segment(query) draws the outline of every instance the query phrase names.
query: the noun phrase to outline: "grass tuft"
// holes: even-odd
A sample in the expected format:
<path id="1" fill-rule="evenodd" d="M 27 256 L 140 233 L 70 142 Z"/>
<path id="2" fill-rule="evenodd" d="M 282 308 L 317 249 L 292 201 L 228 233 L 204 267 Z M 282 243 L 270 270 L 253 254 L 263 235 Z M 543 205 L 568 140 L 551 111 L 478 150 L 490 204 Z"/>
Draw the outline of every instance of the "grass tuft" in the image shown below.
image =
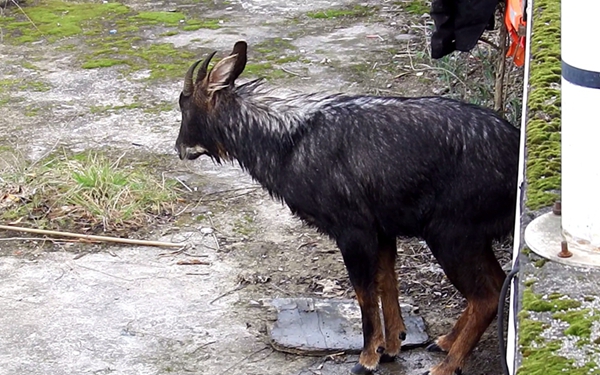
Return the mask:
<path id="1" fill-rule="evenodd" d="M 91 232 L 120 232 L 127 233 L 131 230 L 136 230 L 160 218 L 171 214 L 178 197 L 174 181 L 164 179 L 139 161 L 129 160 L 126 164 L 123 157 L 115 158 L 96 152 L 85 152 L 72 155 L 65 153 L 44 159 L 36 164 L 23 168 L 15 167 L 18 163 L 12 162 L 0 167 L 0 219 L 16 223 L 27 223 L 39 228 Z M 19 159 L 13 156 L 14 161 Z"/>

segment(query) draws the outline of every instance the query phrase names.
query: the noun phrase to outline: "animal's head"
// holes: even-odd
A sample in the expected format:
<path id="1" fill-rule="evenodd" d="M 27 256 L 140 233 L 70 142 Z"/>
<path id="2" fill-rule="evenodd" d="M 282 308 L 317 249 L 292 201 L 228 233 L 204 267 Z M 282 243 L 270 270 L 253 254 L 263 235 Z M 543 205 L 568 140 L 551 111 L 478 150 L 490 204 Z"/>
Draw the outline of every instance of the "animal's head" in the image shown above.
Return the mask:
<path id="1" fill-rule="evenodd" d="M 209 55 L 204 61 L 200 60 L 191 65 L 185 76 L 183 90 L 180 95 L 179 102 L 182 118 L 180 130 L 175 147 L 181 159 L 195 159 L 202 155 L 208 155 L 218 160 L 227 155 L 219 136 L 222 130 L 218 128 L 218 118 L 224 117 L 222 112 L 228 110 L 227 104 L 231 101 L 234 87 L 234 82 L 244 69 L 247 61 L 247 44 L 241 40 L 235 44 L 231 54 L 220 61 L 208 72 L 208 65 L 215 52 Z M 194 70 L 201 63 L 196 79 L 194 81 Z"/>

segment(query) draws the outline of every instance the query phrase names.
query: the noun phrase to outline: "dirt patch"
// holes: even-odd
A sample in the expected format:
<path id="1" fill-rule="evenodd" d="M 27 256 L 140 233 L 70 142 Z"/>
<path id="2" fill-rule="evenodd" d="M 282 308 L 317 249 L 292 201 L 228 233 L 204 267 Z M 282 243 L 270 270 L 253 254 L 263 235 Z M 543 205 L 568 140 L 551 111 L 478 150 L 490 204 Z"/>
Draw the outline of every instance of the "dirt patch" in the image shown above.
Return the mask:
<path id="1" fill-rule="evenodd" d="M 354 297 L 336 245 L 292 216 L 287 208 L 274 201 L 234 165 L 217 166 L 205 158 L 190 164 L 179 163 L 172 151 L 180 115 L 176 105 L 183 75 L 192 61 L 215 49 L 224 57 L 236 40 L 245 39 L 250 44 L 249 68 L 243 78 L 266 77 L 272 85 L 308 91 L 335 91 L 416 96 L 442 94 L 490 104 L 488 69 L 482 65 L 494 49 L 483 42 L 472 54 L 458 54 L 439 62 L 429 60 L 426 39 L 433 23 L 421 8 L 392 3 L 361 4 L 355 1 L 181 1 L 165 3 L 128 1 L 104 14 L 100 4 L 94 10 L 104 15 L 103 22 L 84 23 L 83 28 L 56 37 L 54 18 L 36 32 L 15 6 L 4 10 L 0 20 L 2 34 L 0 75 L 0 147 L 23 154 L 28 162 L 39 160 L 61 147 L 76 152 L 93 149 L 109 149 L 112 156 L 132 151 L 138 158 L 161 161 L 149 164 L 169 178 L 176 179 L 182 194 L 176 214 L 168 223 L 156 224 L 146 230 L 146 236 L 186 242 L 209 255 L 211 266 L 184 272 L 176 262 L 162 262 L 157 273 L 148 273 L 153 279 L 172 273 L 168 286 L 156 286 L 170 303 L 164 317 L 176 324 L 196 325 L 198 330 L 186 337 L 185 329 L 147 329 L 164 323 L 146 302 L 131 297 L 141 316 L 127 315 L 138 327 L 125 332 L 143 332 L 157 337 L 147 355 L 128 362 L 103 357 L 104 362 L 80 364 L 69 371 L 124 369 L 122 373 L 161 373 L 189 371 L 240 374 L 273 374 L 344 373 L 356 357 L 305 358 L 275 353 L 266 345 L 265 328 L 269 318 L 263 306 L 274 297 Z M 428 326 L 428 334 L 433 338 L 448 331 L 464 306 L 463 300 L 447 280 L 422 242 L 412 239 L 399 240 L 398 279 L 404 301 L 418 307 Z M 60 264 L 75 264 L 86 259 L 97 260 L 107 273 L 125 278 L 127 269 L 109 262 L 113 254 L 131 264 L 151 266 L 159 253 L 86 244 L 4 241 L 0 243 L 7 274 L 17 275 L 29 262 L 61 268 Z M 470 375 L 499 373 L 497 342 L 492 326 L 479 344 L 466 370 Z M 402 362 L 416 356 L 425 362 L 440 359 L 417 350 L 406 354 L 396 367 L 380 371 L 408 373 L 424 369 L 403 367 Z M 191 289 L 199 289 L 192 305 L 183 303 L 189 295 L 175 293 L 178 278 Z M 125 345 L 99 335 L 82 341 L 115 347 Z M 17 316 L 26 311 L 11 299 L 1 299 Z M 509 260 L 507 246 L 498 245 L 498 255 L 505 265 Z M 109 306 L 111 288 L 92 306 Z M 192 259 L 195 252 L 169 254 L 172 260 Z M 62 373 L 51 363 L 44 363 L 41 374 Z M 11 366 L 8 373 L 37 373 L 28 367 Z M 65 335 L 74 339 L 91 327 L 83 325 Z M 59 364 L 69 360 L 68 351 L 55 351 Z M 506 106 L 510 113 L 521 113 L 515 103 Z M 138 372 L 132 369 L 146 360 L 149 364 Z M 11 280 L 16 283 L 32 277 L 23 275 Z M 116 358 L 128 355 L 117 350 L 110 353 Z M 46 331 L 49 343 L 56 331 Z M 42 358 L 32 348 L 31 359 Z M 176 318 L 179 311 L 186 311 L 181 321 Z M 0 363 L 9 363 L 11 358 L 0 357 Z M 34 293 L 34 289 L 23 288 L 23 294 Z M 67 10 L 73 15 L 79 9 L 73 6 Z M 70 327 L 62 320 L 58 327 Z"/>

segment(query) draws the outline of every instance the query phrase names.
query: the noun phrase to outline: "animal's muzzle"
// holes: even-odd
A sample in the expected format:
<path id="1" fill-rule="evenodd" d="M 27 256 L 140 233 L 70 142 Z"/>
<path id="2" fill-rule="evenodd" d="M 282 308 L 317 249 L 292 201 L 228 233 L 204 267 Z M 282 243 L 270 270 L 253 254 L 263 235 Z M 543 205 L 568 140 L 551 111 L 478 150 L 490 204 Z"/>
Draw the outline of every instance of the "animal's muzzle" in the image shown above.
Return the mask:
<path id="1" fill-rule="evenodd" d="M 181 160 L 192 160 L 196 159 L 202 155 L 207 154 L 207 150 L 200 146 L 190 147 L 183 145 L 176 145 L 175 148 Z"/>

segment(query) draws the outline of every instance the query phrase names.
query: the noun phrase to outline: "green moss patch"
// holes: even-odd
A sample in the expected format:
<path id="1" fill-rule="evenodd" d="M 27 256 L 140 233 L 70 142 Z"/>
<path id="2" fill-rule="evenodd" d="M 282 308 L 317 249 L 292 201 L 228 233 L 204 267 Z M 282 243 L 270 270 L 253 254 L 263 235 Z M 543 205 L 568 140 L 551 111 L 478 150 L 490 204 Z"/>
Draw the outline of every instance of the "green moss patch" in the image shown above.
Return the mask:
<path id="1" fill-rule="evenodd" d="M 574 308 L 577 308 L 581 306 L 581 302 L 566 298 L 561 294 L 556 293 L 550 295 L 546 298 L 533 292 L 531 288 L 527 287 L 523 292 L 522 303 L 523 309 L 527 311 L 540 312 L 552 312 L 563 311 Z"/>
<path id="2" fill-rule="evenodd" d="M 252 49 L 256 55 L 257 61 L 261 59 L 265 62 L 259 66 L 251 67 L 250 72 L 255 75 L 260 71 L 264 70 L 261 75 L 265 75 L 272 77 L 271 73 L 283 77 L 287 74 L 276 73 L 271 64 L 285 64 L 299 61 L 310 62 L 295 51 L 298 49 L 288 40 L 281 38 L 270 38 L 255 45 Z"/>
<path id="3" fill-rule="evenodd" d="M 144 69 L 150 70 L 150 79 L 169 78 L 181 76 L 185 71 L 196 56 L 194 53 L 184 50 L 175 48 L 171 43 L 142 44 L 139 38 L 124 39 L 117 36 L 110 36 L 108 37 L 96 39 L 90 42 L 92 52 L 83 56 L 82 67 L 89 69 L 113 66 L 118 65 L 126 65 L 129 71 L 136 71 Z"/>
<path id="4" fill-rule="evenodd" d="M 129 18 L 134 21 L 140 25 L 156 25 L 173 26 L 177 26 L 181 23 L 185 22 L 186 17 L 183 13 L 177 12 L 166 12 L 158 11 L 154 12 L 141 12 Z"/>
<path id="5" fill-rule="evenodd" d="M 256 44 L 252 47 L 253 51 L 258 53 L 267 55 L 276 54 L 280 54 L 287 51 L 293 51 L 297 49 L 290 41 L 282 38 L 270 38 Z"/>
<path id="6" fill-rule="evenodd" d="M 560 2 L 553 0 L 539 0 L 534 3 L 533 32 L 531 43 L 530 90 L 527 104 L 529 116 L 527 127 L 527 148 L 528 152 L 527 161 L 527 208 L 534 210 L 551 205 L 558 197 L 557 191 L 561 186 L 560 135 L 561 128 L 560 119 L 560 92 L 561 72 L 560 37 Z"/>
<path id="7" fill-rule="evenodd" d="M 351 8 L 333 9 L 329 9 L 309 12 L 306 14 L 309 18 L 320 19 L 349 18 L 365 17 L 373 14 L 376 9 L 377 8 L 357 5 Z"/>
<path id="8" fill-rule="evenodd" d="M 594 321 L 600 321 L 600 316 L 596 315 L 589 309 L 578 310 L 558 313 L 553 314 L 553 318 L 569 323 L 569 327 L 563 332 L 567 335 L 573 335 L 584 339 L 588 339 L 590 338 L 592 326 Z"/>
<path id="9" fill-rule="evenodd" d="M 86 61 L 82 64 L 82 68 L 87 69 L 105 68 L 117 65 L 125 64 L 127 63 L 123 60 L 108 58 L 99 58 L 95 59 L 91 59 Z"/>
<path id="10" fill-rule="evenodd" d="M 96 114 L 108 112 L 116 112 L 124 110 L 129 110 L 140 109 L 147 113 L 157 113 L 165 111 L 169 111 L 175 108 L 173 103 L 169 102 L 161 102 L 157 104 L 149 104 L 138 102 L 133 102 L 133 103 L 121 105 L 95 106 L 90 107 L 90 111 L 92 114 Z"/>
<path id="11" fill-rule="evenodd" d="M 528 346 L 532 342 L 538 343 L 541 342 L 541 334 L 548 326 L 547 324 L 542 322 L 524 318 L 520 320 L 519 342 L 521 346 Z"/>
<path id="12" fill-rule="evenodd" d="M 175 28 L 186 31 L 204 28 L 215 29 L 220 27 L 219 20 L 213 19 L 191 19 L 181 12 L 146 11 L 137 13 L 127 6 L 119 3 L 107 3 L 85 2 L 78 3 L 58 0 L 43 0 L 35 6 L 24 7 L 22 12 L 18 9 L 9 9 L 7 17 L 0 17 L 0 28 L 5 30 L 5 41 L 16 44 L 32 42 L 45 38 L 51 43 L 62 38 L 80 35 L 92 36 L 105 35 L 111 30 L 115 30 L 119 34 L 125 34 L 138 31 L 140 27 L 153 26 L 159 26 Z"/>
<path id="13" fill-rule="evenodd" d="M 0 27 L 6 29 L 9 35 L 5 35 L 5 40 L 20 43 L 32 42 L 38 40 L 43 36 L 52 41 L 62 38 L 81 34 L 86 31 L 97 30 L 131 11 L 128 7 L 119 3 L 79 3 L 51 0 L 41 1 L 38 5 L 22 8 L 26 15 L 21 14 L 17 9 L 12 9 L 13 17 L 0 18 Z"/>
<path id="14" fill-rule="evenodd" d="M 550 328 L 550 324 L 542 321 L 531 318 L 535 313 L 552 312 L 552 319 L 557 319 L 570 324 L 562 333 L 579 338 L 577 342 L 580 347 L 586 344 L 595 345 L 589 341 L 592 331 L 593 322 L 600 319 L 590 308 L 580 309 L 581 302 L 565 298 L 561 293 L 553 293 L 545 297 L 534 293 L 528 286 L 524 291 L 522 301 L 523 309 L 519 314 L 519 345 L 522 356 L 521 364 L 517 371 L 517 375 L 557 375 L 566 373 L 581 375 L 593 374 L 597 366 L 592 360 L 581 366 L 577 366 L 574 360 L 562 356 L 557 353 L 563 344 L 562 340 L 548 340 L 541 336 L 545 330 Z"/>
<path id="15" fill-rule="evenodd" d="M 403 8 L 407 12 L 414 15 L 422 15 L 430 12 L 431 7 L 430 5 L 430 1 L 422 0 L 407 0 L 403 1 L 398 1 L 394 2 L 394 5 L 397 5 Z"/>
<path id="16" fill-rule="evenodd" d="M 9 93 L 14 90 L 17 91 L 24 91 L 45 92 L 51 89 L 50 85 L 44 82 L 40 81 L 36 81 L 25 79 L 8 78 L 10 79 L 0 79 L 0 95 L 4 93 Z"/>
<path id="17" fill-rule="evenodd" d="M 593 374 L 592 370 L 596 367 L 595 363 L 588 363 L 582 367 L 578 367 L 574 366 L 574 361 L 558 355 L 555 353 L 561 346 L 560 341 L 553 341 L 541 346 L 528 345 L 523 352 L 523 360 L 520 367 L 517 371 L 517 375 L 561 375 L 565 374 L 574 375 L 586 375 Z"/>
<path id="18" fill-rule="evenodd" d="M 204 20 L 190 20 L 185 23 L 182 28 L 185 31 L 193 31 L 201 29 L 217 29 L 221 27 L 220 21 L 216 19 L 206 19 Z"/>
<path id="19" fill-rule="evenodd" d="M 134 34 L 140 29 L 158 26 L 169 28 L 163 35 L 174 35 L 178 33 L 203 28 L 215 29 L 221 26 L 218 19 L 193 19 L 180 12 L 136 12 L 127 6 L 117 3 L 76 3 L 53 0 L 42 0 L 37 6 L 24 7 L 25 15 L 12 7 L 10 16 L 0 18 L 0 26 L 5 32 L 5 40 L 14 44 L 32 42 L 43 38 L 52 43 L 62 38 L 76 36 L 82 37 L 86 46 L 81 48 L 79 59 L 82 69 L 93 69 L 124 66 L 124 73 L 145 69 L 150 71 L 150 79 L 181 76 L 195 57 L 194 53 L 176 48 L 170 43 L 142 43 L 140 38 Z M 64 42 L 56 47 L 66 51 L 78 52 L 78 44 Z"/>
<path id="20" fill-rule="evenodd" d="M 280 69 L 275 68 L 271 63 L 260 63 L 258 64 L 247 64 L 243 74 L 247 76 L 254 77 L 265 78 L 269 80 L 272 79 L 278 79 L 287 77 L 289 74 Z"/>

